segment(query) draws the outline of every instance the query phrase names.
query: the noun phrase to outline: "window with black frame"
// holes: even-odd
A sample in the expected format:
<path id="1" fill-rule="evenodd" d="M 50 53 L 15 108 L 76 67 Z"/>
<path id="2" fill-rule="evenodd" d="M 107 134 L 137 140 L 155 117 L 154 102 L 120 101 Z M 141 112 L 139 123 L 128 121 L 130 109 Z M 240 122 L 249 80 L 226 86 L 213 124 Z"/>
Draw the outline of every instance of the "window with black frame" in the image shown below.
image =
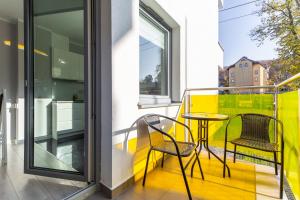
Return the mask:
<path id="1" fill-rule="evenodd" d="M 170 71 L 169 66 L 169 59 L 170 53 L 169 44 L 170 32 L 166 26 L 161 23 L 153 17 L 143 9 L 141 7 L 140 12 L 140 17 L 139 21 L 140 25 L 139 46 L 139 59 L 140 57 L 139 66 L 139 76 L 140 96 L 162 96 L 169 97 L 169 89 L 170 85 L 169 76 Z"/>

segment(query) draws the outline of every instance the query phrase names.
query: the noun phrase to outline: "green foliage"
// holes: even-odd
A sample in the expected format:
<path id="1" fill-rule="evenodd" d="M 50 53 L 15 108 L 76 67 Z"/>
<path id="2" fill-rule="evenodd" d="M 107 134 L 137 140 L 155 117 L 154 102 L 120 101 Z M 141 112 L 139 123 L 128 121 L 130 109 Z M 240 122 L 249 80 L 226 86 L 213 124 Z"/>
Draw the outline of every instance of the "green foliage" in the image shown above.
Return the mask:
<path id="1" fill-rule="evenodd" d="M 279 58 L 277 62 L 284 66 L 282 70 L 286 70 L 292 75 L 298 73 L 300 70 L 300 4 L 299 0 L 264 0 L 257 5 L 261 7 L 258 14 L 261 18 L 261 24 L 256 27 L 251 31 L 250 35 L 253 40 L 258 41 L 258 45 L 261 45 L 267 39 L 274 41 L 276 41 L 277 47 L 276 51 L 277 51 Z"/>

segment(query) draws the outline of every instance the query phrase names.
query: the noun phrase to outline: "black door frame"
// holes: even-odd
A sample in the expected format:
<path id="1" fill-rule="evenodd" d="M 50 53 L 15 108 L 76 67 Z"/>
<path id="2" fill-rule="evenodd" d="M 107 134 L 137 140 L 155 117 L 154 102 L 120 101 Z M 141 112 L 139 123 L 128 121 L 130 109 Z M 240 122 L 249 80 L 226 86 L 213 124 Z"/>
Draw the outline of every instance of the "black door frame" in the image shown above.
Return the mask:
<path id="1" fill-rule="evenodd" d="M 95 181 L 94 177 L 94 169 L 91 176 L 89 176 L 89 169 L 93 169 L 89 167 L 89 156 L 93 161 L 91 162 L 94 166 L 95 160 L 93 155 L 88 155 L 89 151 L 89 120 L 95 116 L 90 113 L 89 106 L 94 101 L 89 101 L 89 92 L 94 92 L 88 90 L 90 86 L 89 82 L 94 80 L 92 77 L 90 81 L 89 72 L 89 68 L 93 69 L 93 67 L 85 67 L 84 74 L 85 79 L 84 84 L 85 114 L 84 150 L 85 154 L 84 159 L 85 164 L 83 174 L 67 171 L 43 168 L 39 167 L 34 167 L 33 159 L 34 153 L 33 144 L 34 146 L 34 61 L 33 63 L 34 55 L 34 47 L 33 6 L 33 0 L 24 0 L 24 49 L 24 54 L 25 68 L 24 72 L 25 78 L 25 128 L 24 132 L 25 134 L 24 141 L 24 173 L 44 176 L 51 177 L 75 180 L 91 182 Z M 90 19 L 88 15 L 92 9 L 89 9 L 88 0 L 84 0 L 84 5 L 84 47 L 84 62 L 85 66 L 89 66 L 89 56 L 93 57 L 93 53 L 89 52 L 91 48 L 89 44 L 89 40 L 88 33 L 89 35 L 88 25 Z M 93 150 L 95 145 L 93 143 Z M 93 66 L 93 62 L 90 63 Z"/>

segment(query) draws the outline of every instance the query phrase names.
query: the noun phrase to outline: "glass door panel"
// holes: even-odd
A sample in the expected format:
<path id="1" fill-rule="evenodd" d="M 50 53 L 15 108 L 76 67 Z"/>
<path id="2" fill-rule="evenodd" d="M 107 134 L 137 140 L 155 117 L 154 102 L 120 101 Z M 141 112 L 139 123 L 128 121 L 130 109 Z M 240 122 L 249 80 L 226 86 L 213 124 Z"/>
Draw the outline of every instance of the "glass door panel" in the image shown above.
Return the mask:
<path id="1" fill-rule="evenodd" d="M 86 98 L 85 86 L 87 81 L 85 79 L 85 32 L 84 27 L 85 17 L 84 0 L 31 0 L 31 27 L 29 31 L 31 58 L 30 73 L 32 87 L 29 92 L 32 98 L 28 112 L 31 112 L 32 120 L 29 138 L 29 174 L 31 169 L 41 170 L 41 174 L 45 171 L 56 172 L 56 177 L 58 173 L 66 174 L 71 174 L 84 177 L 87 169 L 85 156 L 87 136 L 87 132 L 85 124 L 86 113 L 85 108 L 87 103 Z"/>

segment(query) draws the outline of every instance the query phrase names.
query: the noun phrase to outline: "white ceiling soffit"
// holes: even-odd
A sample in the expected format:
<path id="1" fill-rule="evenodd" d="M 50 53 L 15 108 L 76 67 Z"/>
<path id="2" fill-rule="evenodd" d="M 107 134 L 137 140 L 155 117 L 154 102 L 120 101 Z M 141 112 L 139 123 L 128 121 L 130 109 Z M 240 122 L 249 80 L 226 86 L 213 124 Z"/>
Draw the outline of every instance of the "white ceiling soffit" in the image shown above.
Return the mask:
<path id="1" fill-rule="evenodd" d="M 23 19 L 23 0 L 0 0 L 0 18 L 7 21 L 11 22 L 15 22 L 19 19 Z"/>

